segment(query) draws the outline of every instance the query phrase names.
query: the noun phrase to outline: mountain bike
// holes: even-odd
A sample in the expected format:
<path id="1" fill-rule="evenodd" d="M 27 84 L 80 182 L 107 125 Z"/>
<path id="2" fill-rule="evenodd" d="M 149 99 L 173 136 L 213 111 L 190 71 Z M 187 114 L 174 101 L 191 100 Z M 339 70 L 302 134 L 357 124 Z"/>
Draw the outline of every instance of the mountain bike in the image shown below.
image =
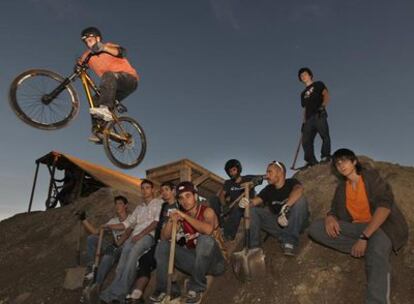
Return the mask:
<path id="1" fill-rule="evenodd" d="M 98 88 L 88 74 L 88 63 L 93 54 L 89 53 L 83 61 L 76 64 L 74 71 L 71 75 L 65 78 L 54 72 L 42 69 L 34 69 L 26 71 L 16 77 L 11 84 L 9 92 L 9 102 L 15 114 L 25 123 L 36 128 L 46 130 L 55 130 L 66 126 L 78 116 L 80 103 L 76 90 L 71 83 L 80 78 L 90 108 L 95 108 L 93 93 L 99 98 L 100 93 Z M 105 152 L 110 161 L 118 167 L 126 169 L 134 168 L 143 161 L 146 150 L 146 139 L 144 131 L 138 122 L 129 116 L 118 116 L 128 111 L 121 102 L 115 100 L 115 107 L 112 111 L 113 121 L 107 122 L 101 119 L 96 119 L 96 128 L 101 136 Z"/>

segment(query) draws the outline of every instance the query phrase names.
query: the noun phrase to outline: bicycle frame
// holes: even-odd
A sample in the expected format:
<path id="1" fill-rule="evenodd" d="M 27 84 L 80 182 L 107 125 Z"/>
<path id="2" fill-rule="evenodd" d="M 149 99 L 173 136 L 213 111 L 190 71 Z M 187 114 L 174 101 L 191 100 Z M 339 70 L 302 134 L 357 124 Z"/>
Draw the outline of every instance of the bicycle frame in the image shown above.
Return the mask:
<path id="1" fill-rule="evenodd" d="M 99 97 L 99 91 L 97 87 L 91 78 L 87 73 L 86 70 L 82 70 L 79 75 L 80 80 L 81 78 L 82 85 L 84 89 L 90 108 L 94 108 L 95 106 L 93 100 L 93 98 L 91 92 L 91 88 Z"/>

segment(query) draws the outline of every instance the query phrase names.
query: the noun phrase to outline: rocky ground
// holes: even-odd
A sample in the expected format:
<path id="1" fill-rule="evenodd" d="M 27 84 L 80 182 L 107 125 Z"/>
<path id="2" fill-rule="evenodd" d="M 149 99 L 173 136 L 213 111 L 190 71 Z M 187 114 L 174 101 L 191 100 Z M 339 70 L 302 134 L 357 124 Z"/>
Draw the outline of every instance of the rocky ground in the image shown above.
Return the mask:
<path id="1" fill-rule="evenodd" d="M 19 214 L 0 223 L 0 304 L 49 303 L 73 304 L 78 303 L 81 289 L 71 291 L 63 288 L 66 269 L 76 266 L 76 246 L 79 234 L 78 220 L 74 214 L 77 210 L 87 209 L 92 221 L 98 224 L 103 223 L 112 216 L 112 198 L 114 194 L 110 189 L 103 189 L 69 206 L 46 211 L 29 214 Z M 270 237 L 263 246 L 266 256 L 267 273 L 264 278 L 246 283 L 241 283 L 235 279 L 231 271 L 227 271 L 224 275 L 215 279 L 205 300 L 207 304 L 220 303 L 284 303 L 288 304 L 333 303 L 363 303 L 365 286 L 364 261 L 322 247 L 309 240 L 305 233 L 302 238 L 298 256 L 294 258 L 283 256 L 276 241 Z M 414 247 L 412 235 L 414 231 L 414 168 L 365 159 L 366 163 L 380 170 L 381 175 L 391 184 L 397 203 L 403 211 L 409 224 L 410 234 L 409 243 L 400 251 L 398 256 L 392 255 L 392 303 L 405 304 L 413 303 L 414 287 L 412 280 L 414 273 Z M 297 174 L 297 178 L 304 183 L 313 219 L 321 217 L 327 210 L 335 188 L 336 180 L 332 174 L 328 165 L 319 165 Z M 82 235 L 82 261 L 84 263 L 85 235 Z M 130 200 L 137 201 L 138 197 Z"/>

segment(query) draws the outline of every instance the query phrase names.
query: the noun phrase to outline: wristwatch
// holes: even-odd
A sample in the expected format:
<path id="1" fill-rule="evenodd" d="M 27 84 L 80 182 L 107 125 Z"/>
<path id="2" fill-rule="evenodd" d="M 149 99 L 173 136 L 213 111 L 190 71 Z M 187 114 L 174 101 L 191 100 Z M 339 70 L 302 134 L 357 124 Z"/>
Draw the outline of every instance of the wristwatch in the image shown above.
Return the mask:
<path id="1" fill-rule="evenodd" d="M 361 233 L 359 237 L 359 239 L 368 241 L 369 239 L 370 238 L 363 233 Z"/>

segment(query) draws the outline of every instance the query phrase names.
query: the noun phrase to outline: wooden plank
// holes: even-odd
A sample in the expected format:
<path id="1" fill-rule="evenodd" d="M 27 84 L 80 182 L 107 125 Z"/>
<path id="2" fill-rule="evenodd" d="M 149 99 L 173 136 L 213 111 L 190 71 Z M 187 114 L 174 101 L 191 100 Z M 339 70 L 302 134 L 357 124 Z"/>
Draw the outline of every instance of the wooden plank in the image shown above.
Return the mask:
<path id="1" fill-rule="evenodd" d="M 187 181 L 191 181 L 191 168 L 187 166 L 185 166 L 180 169 L 180 182 Z"/>
<path id="2" fill-rule="evenodd" d="M 205 174 L 200 176 L 193 180 L 193 184 L 197 186 L 198 186 L 208 179 L 210 177 L 210 173 L 205 173 Z"/>
<path id="3" fill-rule="evenodd" d="M 176 166 L 172 167 L 169 167 L 160 169 L 156 171 L 151 170 L 147 170 L 147 177 L 149 178 L 158 179 L 163 176 L 166 175 L 175 173 L 180 171 L 180 166 Z"/>

